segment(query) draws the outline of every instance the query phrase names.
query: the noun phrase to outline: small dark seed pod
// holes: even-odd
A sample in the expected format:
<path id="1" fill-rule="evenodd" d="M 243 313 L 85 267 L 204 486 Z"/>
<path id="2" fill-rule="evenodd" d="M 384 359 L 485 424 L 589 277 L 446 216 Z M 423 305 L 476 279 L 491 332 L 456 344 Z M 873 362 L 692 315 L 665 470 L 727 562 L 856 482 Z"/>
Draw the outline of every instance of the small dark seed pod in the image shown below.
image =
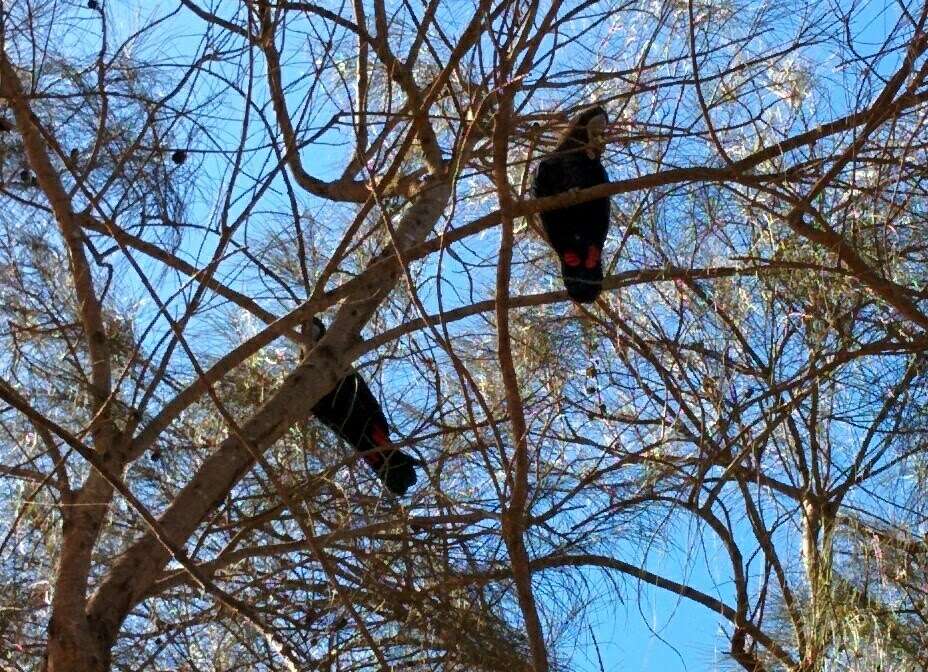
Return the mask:
<path id="1" fill-rule="evenodd" d="M 87 7 L 92 10 L 99 10 L 99 3 L 95 0 L 88 0 L 87 3 Z"/>
<path id="2" fill-rule="evenodd" d="M 187 156 L 187 151 L 178 149 L 171 154 L 171 159 L 175 164 L 179 165 L 183 164 L 186 160 Z"/>

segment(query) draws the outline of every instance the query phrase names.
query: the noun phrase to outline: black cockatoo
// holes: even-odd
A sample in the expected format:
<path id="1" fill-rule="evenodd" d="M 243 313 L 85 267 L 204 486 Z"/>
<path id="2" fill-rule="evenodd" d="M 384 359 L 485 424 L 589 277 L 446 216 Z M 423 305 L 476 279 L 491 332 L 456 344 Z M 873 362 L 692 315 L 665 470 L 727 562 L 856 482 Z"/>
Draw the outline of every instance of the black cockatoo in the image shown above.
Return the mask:
<path id="1" fill-rule="evenodd" d="M 417 479 L 414 467 L 423 463 L 390 445 L 390 428 L 379 403 L 361 376 L 353 370 L 338 382 L 335 387 L 313 407 L 312 414 L 361 453 L 361 457 L 370 465 L 387 488 L 396 495 L 404 495 Z M 317 342 L 325 334 L 325 327 L 319 319 L 313 318 L 311 328 L 313 342 Z M 301 352 L 301 357 L 306 354 L 304 348 Z"/>
<path id="2" fill-rule="evenodd" d="M 607 197 L 539 213 L 549 242 L 561 260 L 561 272 L 569 297 L 579 303 L 592 303 L 602 289 L 603 274 L 601 258 L 603 246 L 608 232 L 610 216 L 610 202 Z M 539 161 L 532 188 L 535 198 L 549 197 L 569 191 L 588 188 L 608 181 L 608 176 L 601 162 L 602 136 L 608 121 L 608 114 L 598 105 L 585 109 L 569 127 L 554 151 Z"/>

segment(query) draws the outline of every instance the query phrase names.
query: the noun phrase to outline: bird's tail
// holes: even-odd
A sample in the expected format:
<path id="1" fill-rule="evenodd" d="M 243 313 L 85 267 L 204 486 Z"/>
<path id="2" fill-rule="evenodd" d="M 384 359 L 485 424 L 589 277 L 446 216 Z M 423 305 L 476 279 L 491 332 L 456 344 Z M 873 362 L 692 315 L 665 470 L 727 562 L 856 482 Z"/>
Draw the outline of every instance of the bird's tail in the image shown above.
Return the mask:
<path id="1" fill-rule="evenodd" d="M 571 299 L 578 303 L 592 303 L 598 296 L 602 289 L 603 279 L 603 274 L 600 248 L 590 245 L 582 255 L 576 250 L 570 249 L 565 250 L 561 256 L 562 266 L 561 270 L 566 289 Z"/>
<path id="2" fill-rule="evenodd" d="M 400 496 L 404 495 L 410 487 L 416 483 L 417 477 L 414 466 L 424 466 L 422 461 L 412 457 L 401 451 L 392 447 L 387 431 L 379 425 L 374 425 L 371 429 L 370 438 L 375 448 L 361 452 L 361 456 L 377 474 L 386 487 L 393 493 Z"/>

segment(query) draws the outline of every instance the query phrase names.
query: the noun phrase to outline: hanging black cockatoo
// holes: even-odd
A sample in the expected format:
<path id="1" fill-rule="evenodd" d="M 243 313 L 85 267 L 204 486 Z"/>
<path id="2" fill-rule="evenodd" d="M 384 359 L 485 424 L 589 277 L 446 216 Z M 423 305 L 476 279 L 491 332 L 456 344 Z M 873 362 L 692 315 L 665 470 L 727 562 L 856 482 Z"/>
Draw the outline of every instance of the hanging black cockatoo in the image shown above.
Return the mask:
<path id="1" fill-rule="evenodd" d="M 560 259 L 562 276 L 569 296 L 578 303 L 592 303 L 602 290 L 603 272 L 601 258 L 603 246 L 608 232 L 610 216 L 610 202 L 608 198 L 601 198 L 558 209 L 541 212 L 540 217 L 548 240 Z M 608 181 L 608 176 L 601 162 L 602 138 L 609 117 L 601 106 L 593 106 L 583 111 L 569 127 L 554 151 L 541 160 L 537 167 L 533 185 L 533 193 L 536 198 L 549 197 L 569 191 L 588 188 Z"/>
<path id="2" fill-rule="evenodd" d="M 312 413 L 341 438 L 352 445 L 377 474 L 386 487 L 395 495 L 404 495 L 417 479 L 414 467 L 423 463 L 391 446 L 389 426 L 379 403 L 361 376 L 353 370 L 338 382 L 335 387 L 313 407 Z M 314 343 L 325 334 L 325 327 L 319 319 L 313 317 L 311 330 Z M 305 357 L 305 349 L 300 355 Z"/>

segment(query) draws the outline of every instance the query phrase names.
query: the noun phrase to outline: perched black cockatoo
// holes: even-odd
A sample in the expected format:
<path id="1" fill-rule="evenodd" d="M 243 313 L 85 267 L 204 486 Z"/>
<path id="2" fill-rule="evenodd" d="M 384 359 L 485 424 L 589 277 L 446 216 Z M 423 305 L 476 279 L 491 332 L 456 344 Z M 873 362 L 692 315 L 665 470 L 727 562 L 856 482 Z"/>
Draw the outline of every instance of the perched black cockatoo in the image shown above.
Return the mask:
<path id="1" fill-rule="evenodd" d="M 311 413 L 361 453 L 361 457 L 371 466 L 388 489 L 396 495 L 404 495 L 417 479 L 414 467 L 421 466 L 422 462 L 391 446 L 390 437 L 390 428 L 379 403 L 361 376 L 353 370 L 338 382 L 335 387 L 314 406 Z M 313 317 L 311 330 L 314 343 L 325 334 L 325 327 L 319 319 Z M 301 353 L 301 357 L 305 355 L 305 348 Z"/>
<path id="2" fill-rule="evenodd" d="M 541 212 L 540 217 L 548 240 L 560 259 L 562 276 L 569 296 L 578 303 L 592 303 L 602 290 L 603 272 L 601 258 L 603 246 L 608 232 L 610 216 L 610 202 L 608 198 L 601 198 L 558 209 Z M 608 176 L 601 162 L 602 136 L 608 121 L 606 110 L 597 105 L 584 110 L 568 128 L 555 150 L 541 160 L 536 170 L 532 191 L 536 198 L 549 197 L 569 191 L 588 188 L 608 181 Z"/>

